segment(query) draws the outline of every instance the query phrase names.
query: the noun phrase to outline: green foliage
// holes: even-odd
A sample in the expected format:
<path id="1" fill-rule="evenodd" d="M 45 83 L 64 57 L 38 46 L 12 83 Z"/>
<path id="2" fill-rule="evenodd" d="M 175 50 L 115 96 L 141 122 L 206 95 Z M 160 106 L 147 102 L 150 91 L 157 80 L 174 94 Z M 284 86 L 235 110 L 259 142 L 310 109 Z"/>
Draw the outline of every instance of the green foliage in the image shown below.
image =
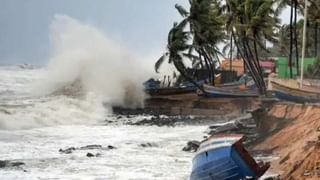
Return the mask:
<path id="1" fill-rule="evenodd" d="M 173 28 L 169 31 L 168 38 L 167 52 L 156 62 L 155 67 L 156 73 L 164 61 L 168 58 L 168 63 L 173 63 L 176 68 L 179 72 L 185 71 L 186 67 L 183 60 L 187 59 L 191 61 L 194 68 L 207 68 L 209 78 L 212 82 L 214 79 L 214 74 L 215 62 L 218 61 L 218 55 L 221 54 L 217 46 L 219 43 L 224 41 L 225 34 L 224 25 L 224 16 L 219 8 L 220 4 L 215 0 L 190 0 L 190 8 L 188 12 L 184 7 L 175 4 L 175 7 L 183 19 L 180 23 L 176 23 Z"/>

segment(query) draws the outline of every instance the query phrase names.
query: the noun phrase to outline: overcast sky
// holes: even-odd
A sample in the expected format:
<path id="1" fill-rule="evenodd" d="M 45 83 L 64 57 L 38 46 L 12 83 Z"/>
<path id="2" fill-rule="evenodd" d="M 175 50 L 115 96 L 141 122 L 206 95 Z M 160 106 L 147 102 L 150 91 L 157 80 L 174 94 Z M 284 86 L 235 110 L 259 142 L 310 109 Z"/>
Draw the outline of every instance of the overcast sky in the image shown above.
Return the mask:
<path id="1" fill-rule="evenodd" d="M 179 20 L 179 16 L 173 5 L 177 3 L 187 6 L 189 0 L 0 0 L 0 64 L 5 63 L 25 63 L 44 64 L 47 62 L 50 50 L 49 45 L 49 26 L 52 21 L 55 14 L 60 14 L 67 15 L 82 22 L 88 23 L 98 28 L 105 33 L 124 44 L 132 51 L 142 54 L 145 52 L 161 52 L 165 47 L 167 33 L 174 21 Z M 289 11 L 282 14 L 284 21 L 288 22 L 289 16 Z"/>

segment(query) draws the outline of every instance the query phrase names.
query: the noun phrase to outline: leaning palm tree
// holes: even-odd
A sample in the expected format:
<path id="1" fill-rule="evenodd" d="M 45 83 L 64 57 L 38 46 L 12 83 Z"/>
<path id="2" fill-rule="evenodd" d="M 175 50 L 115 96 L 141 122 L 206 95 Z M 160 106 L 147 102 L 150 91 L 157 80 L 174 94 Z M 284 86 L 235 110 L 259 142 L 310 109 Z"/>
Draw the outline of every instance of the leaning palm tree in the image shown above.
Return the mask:
<path id="1" fill-rule="evenodd" d="M 189 26 L 190 33 L 192 37 L 192 43 L 189 49 L 188 56 L 192 57 L 196 56 L 198 58 L 192 58 L 199 64 L 204 68 L 207 69 L 209 81 L 214 85 L 215 63 L 218 62 L 218 56 L 221 54 L 217 45 L 224 40 L 225 34 L 224 29 L 224 16 L 220 9 L 220 5 L 219 1 L 213 0 L 189 0 L 190 4 L 190 10 L 188 11 L 180 5 L 175 6 L 180 14 L 184 19 L 183 21 L 188 22 Z"/>
<path id="2" fill-rule="evenodd" d="M 226 0 L 227 10 L 228 8 L 227 17 L 227 30 L 231 32 L 234 36 L 234 40 L 238 50 L 245 63 L 246 66 L 249 70 L 261 94 L 266 94 L 266 87 L 265 83 L 263 79 L 263 75 L 262 70 L 259 63 L 259 56 L 258 47 L 267 51 L 264 43 L 265 41 L 276 42 L 276 36 L 275 31 L 277 27 L 278 29 L 279 20 L 276 16 L 276 12 L 273 8 L 275 2 L 271 0 Z"/>
<path id="3" fill-rule="evenodd" d="M 192 83 L 201 90 L 203 88 L 199 86 L 187 72 L 187 69 L 183 61 L 183 54 L 189 49 L 190 45 L 187 44 L 188 41 L 190 37 L 189 38 L 189 33 L 185 31 L 186 21 L 182 21 L 181 23 L 174 23 L 173 27 L 169 32 L 167 42 L 167 51 L 159 58 L 155 64 L 155 70 L 157 73 L 159 69 L 162 64 L 163 64 L 165 60 L 167 60 L 169 64 L 173 64 L 182 77 L 184 77 L 184 78 Z"/>

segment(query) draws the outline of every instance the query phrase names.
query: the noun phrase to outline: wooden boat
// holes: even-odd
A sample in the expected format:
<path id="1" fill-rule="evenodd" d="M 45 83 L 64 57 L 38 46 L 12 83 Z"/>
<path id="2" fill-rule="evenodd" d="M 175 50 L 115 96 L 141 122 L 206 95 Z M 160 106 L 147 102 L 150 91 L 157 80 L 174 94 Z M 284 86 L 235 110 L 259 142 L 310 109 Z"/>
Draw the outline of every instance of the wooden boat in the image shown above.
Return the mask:
<path id="1" fill-rule="evenodd" d="M 320 88 L 314 87 L 302 86 L 304 87 L 300 88 L 300 84 L 298 81 L 289 79 L 283 80 L 285 79 L 271 79 L 269 82 L 269 90 L 273 91 L 274 92 L 276 97 L 279 99 L 296 102 L 300 103 L 311 102 L 315 103 L 320 102 Z"/>
<path id="2" fill-rule="evenodd" d="M 303 88 L 308 90 L 315 91 L 319 91 L 320 89 L 320 82 L 319 80 L 309 79 L 304 79 L 302 83 L 303 84 Z M 300 86 L 301 83 L 300 80 L 298 80 Z"/>
<path id="3" fill-rule="evenodd" d="M 221 135 L 217 136 L 213 136 L 201 143 L 199 148 L 193 160 L 193 165 L 190 180 L 235 180 L 246 179 L 250 178 L 253 179 L 257 179 L 263 175 L 267 170 L 270 166 L 270 164 L 266 164 L 259 166 L 243 146 L 242 143 L 244 139 L 242 135 Z"/>
<path id="4" fill-rule="evenodd" d="M 217 87 L 204 84 L 203 87 L 204 93 L 199 92 L 200 94 L 198 95 L 202 95 L 208 97 L 258 97 L 259 95 L 259 94 L 256 90 L 247 88 L 247 87 L 242 86 L 230 87 Z"/>
<path id="5" fill-rule="evenodd" d="M 189 82 L 178 85 L 180 86 L 166 87 L 160 87 L 160 83 L 157 84 L 152 81 L 150 82 L 152 83 L 146 83 L 144 84 L 146 93 L 152 96 L 163 95 L 172 95 L 177 94 L 194 93 L 197 91 L 197 87 L 192 83 Z M 201 86 L 205 81 L 203 80 L 195 82 Z"/>
<path id="6" fill-rule="evenodd" d="M 246 84 L 253 85 L 254 85 L 254 82 L 252 78 L 246 75 L 244 75 L 237 81 L 228 83 L 220 84 L 215 85 L 218 87 L 238 87 Z"/>

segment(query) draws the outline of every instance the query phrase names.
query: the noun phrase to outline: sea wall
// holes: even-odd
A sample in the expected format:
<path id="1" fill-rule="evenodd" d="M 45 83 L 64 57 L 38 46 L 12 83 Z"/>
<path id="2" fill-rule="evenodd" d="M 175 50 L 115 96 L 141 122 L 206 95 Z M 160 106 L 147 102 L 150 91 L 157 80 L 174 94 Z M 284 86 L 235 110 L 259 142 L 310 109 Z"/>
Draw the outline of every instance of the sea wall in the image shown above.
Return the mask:
<path id="1" fill-rule="evenodd" d="M 195 94 L 186 94 L 182 95 L 166 96 L 151 97 L 145 101 L 145 108 L 150 109 L 166 109 L 167 115 L 182 115 L 205 116 L 217 116 L 226 115 L 233 116 L 245 113 L 260 106 L 260 102 L 259 98 L 208 98 L 200 97 Z"/>

